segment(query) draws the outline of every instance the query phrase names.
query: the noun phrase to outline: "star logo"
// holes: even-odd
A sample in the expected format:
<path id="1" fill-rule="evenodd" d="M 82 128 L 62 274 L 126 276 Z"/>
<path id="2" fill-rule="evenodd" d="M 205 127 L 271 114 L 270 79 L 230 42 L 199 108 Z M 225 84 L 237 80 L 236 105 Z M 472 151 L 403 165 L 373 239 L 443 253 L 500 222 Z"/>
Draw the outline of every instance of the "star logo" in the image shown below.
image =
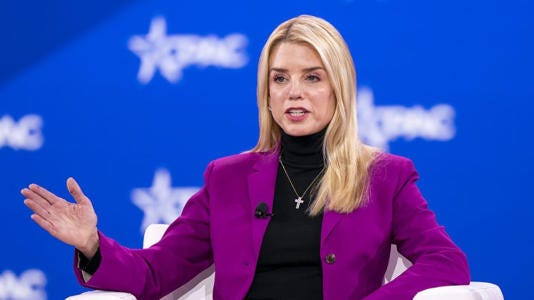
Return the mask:
<path id="1" fill-rule="evenodd" d="M 175 220 L 180 214 L 185 204 L 190 197 L 200 189 L 196 187 L 187 187 L 173 188 L 171 185 L 171 174 L 165 169 L 158 169 L 155 173 L 152 186 L 148 188 L 137 188 L 132 191 L 131 196 L 133 203 L 137 206 L 144 212 L 144 216 L 141 227 L 141 233 L 145 230 L 148 225 L 156 223 L 163 223 L 168 224 Z"/>
<path id="2" fill-rule="evenodd" d="M 152 20 L 149 31 L 145 36 L 137 35 L 132 37 L 128 43 L 128 48 L 140 58 L 141 62 L 137 77 L 140 82 L 146 84 L 151 80 L 158 69 L 162 76 L 170 82 L 175 83 L 181 79 L 183 69 L 191 65 L 196 65 L 200 67 L 214 66 L 228 68 L 241 68 L 247 64 L 248 58 L 244 49 L 248 42 L 246 36 L 239 34 L 231 34 L 221 38 L 212 35 L 206 36 L 190 35 L 167 35 L 167 29 L 166 20 L 162 17 L 157 17 Z"/>

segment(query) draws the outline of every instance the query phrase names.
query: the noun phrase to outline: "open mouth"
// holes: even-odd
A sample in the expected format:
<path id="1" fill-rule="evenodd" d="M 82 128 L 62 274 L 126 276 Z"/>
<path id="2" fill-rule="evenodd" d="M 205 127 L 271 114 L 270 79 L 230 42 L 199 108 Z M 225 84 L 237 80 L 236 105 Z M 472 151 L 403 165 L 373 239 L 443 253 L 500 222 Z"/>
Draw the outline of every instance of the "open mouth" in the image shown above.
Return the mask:
<path id="1" fill-rule="evenodd" d="M 291 116 L 296 117 L 302 116 L 309 111 L 306 110 L 301 108 L 292 108 L 290 109 L 289 109 L 285 112 Z"/>

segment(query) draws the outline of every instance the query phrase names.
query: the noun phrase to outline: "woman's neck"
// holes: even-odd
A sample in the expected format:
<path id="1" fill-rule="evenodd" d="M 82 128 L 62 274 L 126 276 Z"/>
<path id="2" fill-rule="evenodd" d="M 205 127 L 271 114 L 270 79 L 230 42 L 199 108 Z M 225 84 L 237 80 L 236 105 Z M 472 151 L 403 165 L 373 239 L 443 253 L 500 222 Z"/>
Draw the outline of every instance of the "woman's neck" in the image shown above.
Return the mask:
<path id="1" fill-rule="evenodd" d="M 282 131 L 281 140 L 281 158 L 285 164 L 295 167 L 312 168 L 323 167 L 324 165 L 323 147 L 326 128 L 314 134 L 303 136 L 291 136 Z"/>

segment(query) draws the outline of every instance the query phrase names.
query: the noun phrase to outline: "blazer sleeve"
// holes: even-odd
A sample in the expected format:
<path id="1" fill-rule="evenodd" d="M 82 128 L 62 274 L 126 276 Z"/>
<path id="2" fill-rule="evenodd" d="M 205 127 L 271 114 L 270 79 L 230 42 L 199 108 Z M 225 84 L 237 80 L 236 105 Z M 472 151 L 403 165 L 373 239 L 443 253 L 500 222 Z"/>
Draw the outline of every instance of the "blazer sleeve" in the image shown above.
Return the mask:
<path id="1" fill-rule="evenodd" d="M 413 164 L 409 159 L 402 159 L 399 174 L 400 181 L 393 200 L 392 213 L 392 243 L 396 244 L 399 252 L 412 262 L 412 266 L 399 276 L 387 284 L 378 289 L 366 298 L 366 300 L 391 299 L 412 299 L 419 291 L 437 286 L 469 284 L 470 278 L 467 260 L 465 255 L 453 242 L 445 231 L 444 227 L 438 224 L 434 213 L 429 209 L 427 204 L 416 184 L 418 176 Z"/>
<path id="2" fill-rule="evenodd" d="M 205 184 L 203 188 L 189 199 L 184 208 L 180 217 L 171 224 L 160 241 L 148 249 L 134 250 L 122 246 L 99 231 L 100 240 L 101 262 L 96 272 L 85 282 L 81 271 L 77 267 L 77 259 L 75 255 L 74 271 L 81 285 L 91 288 L 127 292 L 135 295 L 137 299 L 159 299 L 185 283 L 212 264 L 213 258 L 210 239 L 209 204 L 209 182 L 213 166 L 211 163 L 204 174 Z"/>

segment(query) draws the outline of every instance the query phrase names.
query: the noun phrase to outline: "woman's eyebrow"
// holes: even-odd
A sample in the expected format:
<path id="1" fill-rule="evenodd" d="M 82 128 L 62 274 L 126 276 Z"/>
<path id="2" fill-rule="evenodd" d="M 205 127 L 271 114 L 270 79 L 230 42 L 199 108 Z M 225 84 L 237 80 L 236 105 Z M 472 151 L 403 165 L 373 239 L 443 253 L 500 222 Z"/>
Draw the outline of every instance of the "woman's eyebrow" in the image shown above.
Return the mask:
<path id="1" fill-rule="evenodd" d="M 324 70 L 324 68 L 319 66 L 313 66 L 315 67 L 310 67 L 302 69 L 303 72 L 309 72 L 317 70 Z M 271 70 L 269 71 L 282 72 L 288 72 L 288 69 L 275 67 L 273 67 L 269 69 Z"/>

